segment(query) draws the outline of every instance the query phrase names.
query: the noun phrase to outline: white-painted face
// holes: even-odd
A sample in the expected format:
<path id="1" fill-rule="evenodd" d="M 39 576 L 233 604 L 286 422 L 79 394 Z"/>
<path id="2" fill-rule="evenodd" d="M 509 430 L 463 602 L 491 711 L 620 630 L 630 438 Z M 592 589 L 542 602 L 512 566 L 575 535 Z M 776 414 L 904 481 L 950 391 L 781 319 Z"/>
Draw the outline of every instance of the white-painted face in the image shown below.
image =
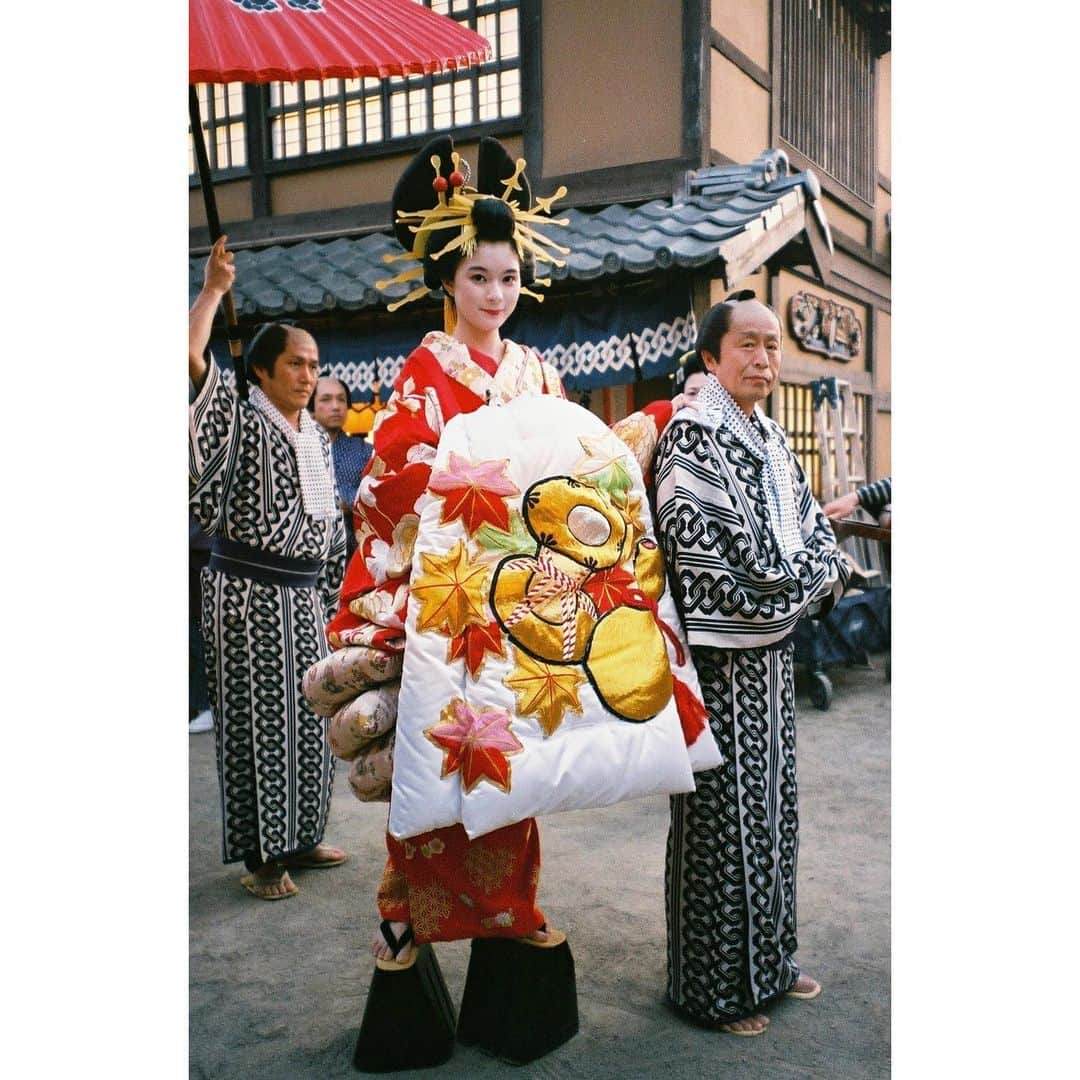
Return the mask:
<path id="1" fill-rule="evenodd" d="M 707 374 L 702 372 L 696 372 L 687 377 L 682 392 L 688 399 L 692 400 L 696 398 L 707 379 Z"/>
<path id="2" fill-rule="evenodd" d="M 497 331 L 516 308 L 521 288 L 520 261 L 514 247 L 508 242 L 481 242 L 472 256 L 461 261 L 455 271 L 452 288 L 458 321 L 466 324 L 479 334 Z"/>

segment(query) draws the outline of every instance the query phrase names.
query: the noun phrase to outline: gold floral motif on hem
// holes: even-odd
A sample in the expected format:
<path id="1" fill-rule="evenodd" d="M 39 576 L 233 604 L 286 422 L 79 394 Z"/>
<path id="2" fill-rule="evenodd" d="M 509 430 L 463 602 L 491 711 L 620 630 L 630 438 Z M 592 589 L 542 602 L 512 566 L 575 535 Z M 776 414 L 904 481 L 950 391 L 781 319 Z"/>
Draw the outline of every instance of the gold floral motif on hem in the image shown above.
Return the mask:
<path id="1" fill-rule="evenodd" d="M 380 905 L 391 905 L 407 907 L 408 895 L 408 882 L 405 875 L 388 864 L 385 868 L 377 890 L 377 898 Z"/>
<path id="2" fill-rule="evenodd" d="M 469 881 L 487 895 L 491 895 L 506 881 L 513 869 L 515 856 L 513 850 L 502 848 L 492 848 L 485 845 L 481 839 L 470 844 L 464 860 L 464 867 Z"/>
<path id="3" fill-rule="evenodd" d="M 409 889 L 409 908 L 410 920 L 416 934 L 425 938 L 430 938 L 438 934 L 444 919 L 451 913 L 452 897 L 449 891 L 437 883 Z"/>

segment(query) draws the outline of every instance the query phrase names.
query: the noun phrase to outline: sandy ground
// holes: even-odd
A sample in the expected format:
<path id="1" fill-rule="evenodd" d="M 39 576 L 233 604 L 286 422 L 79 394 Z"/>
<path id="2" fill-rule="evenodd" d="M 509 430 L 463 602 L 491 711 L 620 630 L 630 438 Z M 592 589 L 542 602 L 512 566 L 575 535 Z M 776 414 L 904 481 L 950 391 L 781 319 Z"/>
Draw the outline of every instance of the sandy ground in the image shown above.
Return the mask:
<path id="1" fill-rule="evenodd" d="M 539 1062 L 516 1069 L 460 1045 L 445 1066 L 402 1076 L 629 1078 L 873 1078 L 889 1076 L 890 1031 L 889 892 L 889 692 L 880 655 L 870 668 L 833 668 L 834 701 L 827 713 L 814 709 L 800 680 L 798 693 L 800 813 L 799 916 L 800 962 L 826 989 L 815 1002 L 782 1001 L 771 1008 L 772 1025 L 762 1038 L 742 1039 L 690 1026 L 665 1007 L 664 849 L 668 815 L 667 799 L 653 798 L 541 820 L 544 869 L 539 899 L 551 923 L 567 931 L 576 963 L 581 1030 L 577 1036 Z M 340 761 L 327 840 L 347 849 L 352 858 L 340 868 L 295 873 L 301 895 L 278 903 L 258 902 L 238 885 L 241 868 L 220 864 L 220 821 L 211 733 L 190 737 L 190 1076 L 274 1080 L 357 1076 L 350 1061 L 373 967 L 366 947 L 375 922 L 374 894 L 383 866 L 386 807 L 359 803 L 350 792 Z M 438 944 L 437 952 L 453 1000 L 460 1001 L 469 954 L 468 942 Z"/>

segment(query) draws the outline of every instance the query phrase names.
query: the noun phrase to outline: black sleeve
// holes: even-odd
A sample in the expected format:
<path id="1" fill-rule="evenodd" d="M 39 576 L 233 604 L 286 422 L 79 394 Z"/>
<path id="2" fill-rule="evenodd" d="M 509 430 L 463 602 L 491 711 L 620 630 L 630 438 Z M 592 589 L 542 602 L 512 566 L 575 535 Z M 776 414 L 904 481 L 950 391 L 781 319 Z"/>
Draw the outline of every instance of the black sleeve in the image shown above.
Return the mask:
<path id="1" fill-rule="evenodd" d="M 891 502 L 891 476 L 858 488 L 857 494 L 858 501 L 861 507 L 876 516 Z"/>

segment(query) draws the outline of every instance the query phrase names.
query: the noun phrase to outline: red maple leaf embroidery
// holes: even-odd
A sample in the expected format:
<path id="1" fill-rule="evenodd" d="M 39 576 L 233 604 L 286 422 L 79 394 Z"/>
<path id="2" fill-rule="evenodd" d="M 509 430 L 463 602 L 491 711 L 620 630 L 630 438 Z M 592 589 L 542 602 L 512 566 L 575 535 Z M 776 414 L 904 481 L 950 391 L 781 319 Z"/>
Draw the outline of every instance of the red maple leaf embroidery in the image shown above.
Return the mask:
<path id="1" fill-rule="evenodd" d="M 466 626 L 463 632 L 450 640 L 447 653 L 447 663 L 452 662 L 460 657 L 464 656 L 467 669 L 474 680 L 478 678 L 483 667 L 485 653 L 502 656 L 504 649 L 502 636 L 498 623 L 492 620 L 487 626 L 472 624 Z"/>
<path id="2" fill-rule="evenodd" d="M 428 485 L 430 491 L 444 499 L 440 520 L 444 524 L 460 518 L 470 535 L 487 522 L 493 524 L 504 532 L 509 530 L 509 511 L 505 498 L 519 495 L 520 491 L 505 474 L 507 464 L 506 460 L 490 460 L 473 463 L 451 450 L 447 469 L 432 472 Z"/>
<path id="3" fill-rule="evenodd" d="M 590 576 L 581 587 L 593 600 L 600 615 L 627 603 L 630 591 L 638 588 L 636 580 L 632 574 L 618 566 L 602 571 Z"/>
<path id="4" fill-rule="evenodd" d="M 442 778 L 459 771 L 465 793 L 469 792 L 484 778 L 505 792 L 510 792 L 511 768 L 508 756 L 519 752 L 525 748 L 510 730 L 511 716 L 502 708 L 474 707 L 455 697 L 442 711 L 440 722 L 424 731 L 425 736 L 444 751 Z"/>

